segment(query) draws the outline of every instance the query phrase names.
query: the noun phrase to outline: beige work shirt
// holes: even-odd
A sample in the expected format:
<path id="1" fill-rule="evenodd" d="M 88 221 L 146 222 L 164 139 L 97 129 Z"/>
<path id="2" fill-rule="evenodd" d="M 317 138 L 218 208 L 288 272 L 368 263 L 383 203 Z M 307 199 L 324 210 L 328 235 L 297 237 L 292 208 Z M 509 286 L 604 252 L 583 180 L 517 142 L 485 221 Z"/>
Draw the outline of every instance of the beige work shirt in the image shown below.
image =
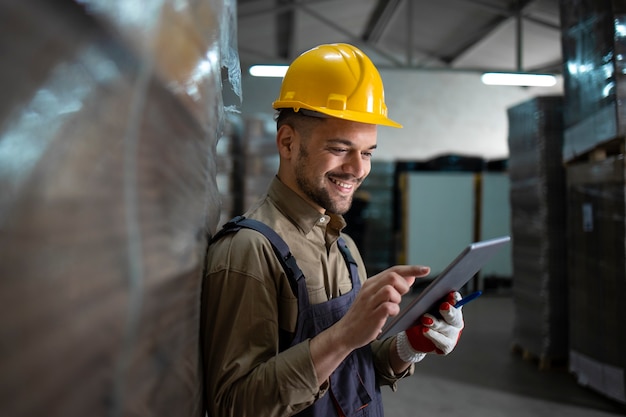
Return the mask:
<path id="1" fill-rule="evenodd" d="M 279 328 L 294 333 L 298 314 L 298 303 L 292 292 L 289 282 L 268 240 L 258 232 L 246 228 L 234 233 L 229 234 L 213 244 L 209 251 L 203 289 L 203 313 L 202 322 L 204 366 L 208 411 L 212 417 L 231 416 L 279 416 L 292 415 L 305 408 L 326 392 L 328 384 L 318 385 L 310 353 L 308 340 L 279 353 Z M 341 216 L 321 214 L 275 177 L 270 186 L 267 196 L 244 215 L 268 225 L 285 240 L 305 276 L 311 304 L 321 303 L 352 290 L 348 269 L 336 243 L 345 222 Z M 395 375 L 389 363 L 389 349 L 395 338 L 371 343 L 375 359 L 375 366 L 380 383 L 394 387 L 399 378 L 412 374 L 413 366 L 401 375 Z M 363 261 L 353 240 L 343 234 L 346 242 L 359 267 L 359 275 L 362 282 L 367 275 Z"/>

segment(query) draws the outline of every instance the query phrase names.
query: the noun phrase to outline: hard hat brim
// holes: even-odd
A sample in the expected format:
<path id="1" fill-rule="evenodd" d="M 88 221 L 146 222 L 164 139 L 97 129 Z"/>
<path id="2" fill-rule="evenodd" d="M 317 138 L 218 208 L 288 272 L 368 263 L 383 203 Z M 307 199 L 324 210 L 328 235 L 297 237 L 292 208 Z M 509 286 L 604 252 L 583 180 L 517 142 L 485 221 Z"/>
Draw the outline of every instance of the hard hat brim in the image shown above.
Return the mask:
<path id="1" fill-rule="evenodd" d="M 294 109 L 296 112 L 301 109 L 305 109 L 324 114 L 335 118 L 368 124 L 382 125 L 397 128 L 402 128 L 403 126 L 385 116 L 348 110 L 335 110 L 322 107 L 314 107 L 298 101 L 290 101 L 278 100 L 273 103 L 273 108 L 277 110 L 288 108 Z"/>

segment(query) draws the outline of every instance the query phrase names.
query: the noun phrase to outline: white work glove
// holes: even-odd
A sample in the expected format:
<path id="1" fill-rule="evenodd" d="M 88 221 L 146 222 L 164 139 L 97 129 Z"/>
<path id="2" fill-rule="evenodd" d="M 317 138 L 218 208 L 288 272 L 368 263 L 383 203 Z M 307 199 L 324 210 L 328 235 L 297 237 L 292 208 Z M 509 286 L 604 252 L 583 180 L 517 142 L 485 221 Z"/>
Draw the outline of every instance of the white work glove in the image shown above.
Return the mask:
<path id="1" fill-rule="evenodd" d="M 456 302 L 461 299 L 461 295 L 457 292 L 451 292 L 446 299 L 439 307 L 440 319 L 430 314 L 425 314 L 420 318 L 420 323 L 398 334 L 396 342 L 398 354 L 403 361 L 408 362 L 418 362 L 428 353 L 447 355 L 454 349 L 461 335 L 464 325 L 462 307 L 458 308 L 453 307 Z"/>

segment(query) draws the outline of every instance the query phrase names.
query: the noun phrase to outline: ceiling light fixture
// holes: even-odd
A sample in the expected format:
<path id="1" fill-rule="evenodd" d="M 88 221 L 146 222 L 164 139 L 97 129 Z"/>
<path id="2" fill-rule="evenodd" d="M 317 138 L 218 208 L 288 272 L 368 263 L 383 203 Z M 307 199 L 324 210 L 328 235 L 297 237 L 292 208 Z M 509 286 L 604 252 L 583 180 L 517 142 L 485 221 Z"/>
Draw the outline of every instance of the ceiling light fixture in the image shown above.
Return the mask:
<path id="1" fill-rule="evenodd" d="M 288 66 L 284 65 L 254 65 L 249 68 L 250 75 L 257 77 L 284 77 L 287 71 Z"/>
<path id="2" fill-rule="evenodd" d="M 483 73 L 480 80 L 485 84 L 492 85 L 523 86 L 550 87 L 556 85 L 556 76 L 549 74 L 517 73 Z"/>

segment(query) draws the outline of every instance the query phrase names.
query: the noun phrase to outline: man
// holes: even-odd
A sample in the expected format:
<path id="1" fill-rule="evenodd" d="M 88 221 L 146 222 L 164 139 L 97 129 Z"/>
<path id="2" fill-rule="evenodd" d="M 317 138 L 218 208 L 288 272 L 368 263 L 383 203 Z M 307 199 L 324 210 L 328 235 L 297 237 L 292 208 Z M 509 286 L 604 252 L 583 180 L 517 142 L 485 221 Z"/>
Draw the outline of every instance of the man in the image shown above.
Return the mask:
<path id="1" fill-rule="evenodd" d="M 245 214 L 246 218 L 259 221 L 280 237 L 272 238 L 246 227 L 222 235 L 210 246 L 203 292 L 203 351 L 208 413 L 213 416 L 284 416 L 297 414 L 323 416 L 383 416 L 379 385 L 390 385 L 395 391 L 397 381 L 413 373 L 414 364 L 427 353 L 448 354 L 454 347 L 463 327 L 462 310 L 450 307 L 461 297 L 455 292 L 440 307 L 443 320 L 426 314 L 414 328 L 384 340 L 376 340 L 388 317 L 398 314 L 401 297 L 408 292 L 416 277 L 427 276 L 429 268 L 422 266 L 394 266 L 368 279 L 361 256 L 352 239 L 340 232 L 345 225 L 342 215 L 350 208 L 353 195 L 370 170 L 370 159 L 377 146 L 377 125 L 402 127 L 387 117 L 382 81 L 374 65 L 359 49 L 347 44 L 320 45 L 304 53 L 292 63 L 283 81 L 279 98 L 272 105 L 278 111 L 276 141 L 280 159 L 279 170 L 265 197 Z M 280 257 L 289 258 L 289 250 L 303 275 L 298 280 L 298 272 Z M 288 251 L 277 255 L 277 239 L 285 242 Z"/>

